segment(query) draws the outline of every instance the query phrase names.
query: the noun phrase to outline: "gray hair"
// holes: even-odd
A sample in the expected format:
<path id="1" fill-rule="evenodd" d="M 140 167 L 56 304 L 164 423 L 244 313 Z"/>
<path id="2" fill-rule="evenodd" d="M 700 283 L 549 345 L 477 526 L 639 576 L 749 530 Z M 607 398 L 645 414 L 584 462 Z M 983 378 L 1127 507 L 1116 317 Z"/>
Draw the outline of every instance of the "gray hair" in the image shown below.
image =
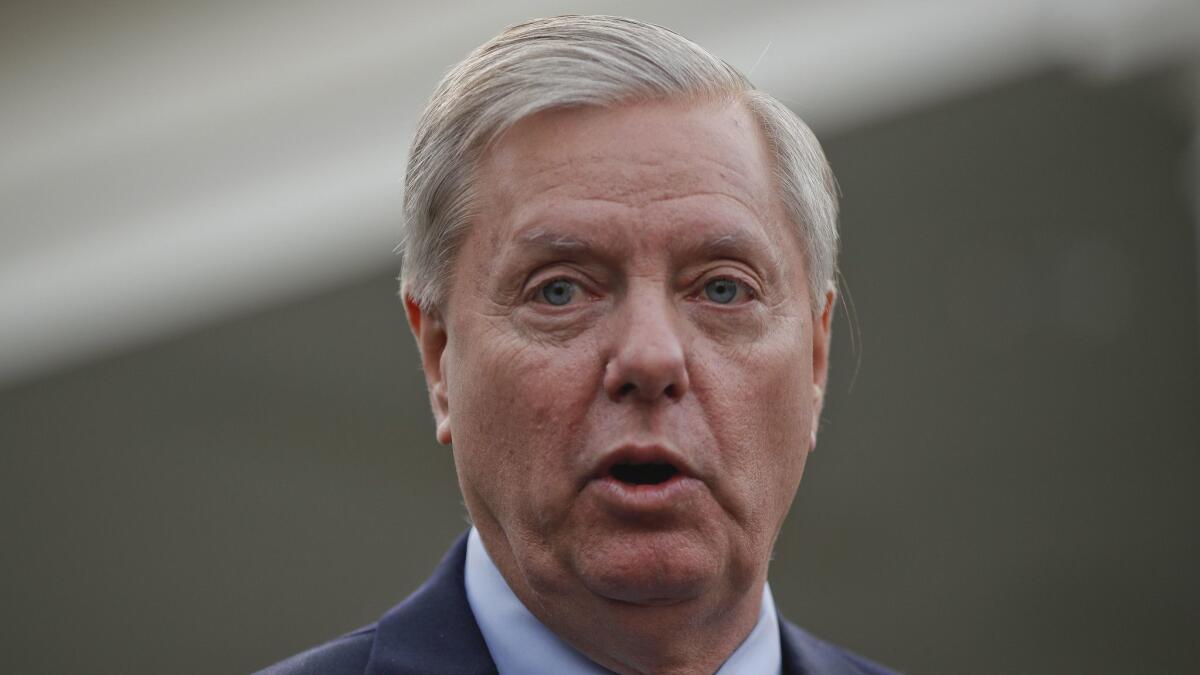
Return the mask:
<path id="1" fill-rule="evenodd" d="M 691 41 L 662 27 L 625 18 L 606 16 L 560 16 L 514 25 L 472 52 L 442 79 L 421 117 L 410 152 L 405 182 L 404 231 L 399 250 L 402 256 L 402 289 L 427 311 L 446 300 L 457 250 L 472 218 L 474 172 L 486 148 L 521 119 L 545 110 L 579 106 L 611 107 L 642 101 L 727 98 L 741 100 L 757 121 L 768 144 L 781 203 L 803 246 L 814 309 L 819 312 L 835 271 L 838 242 L 837 223 L 838 200 L 834 178 L 820 146 L 810 129 L 784 104 L 755 88 L 744 75 Z"/>

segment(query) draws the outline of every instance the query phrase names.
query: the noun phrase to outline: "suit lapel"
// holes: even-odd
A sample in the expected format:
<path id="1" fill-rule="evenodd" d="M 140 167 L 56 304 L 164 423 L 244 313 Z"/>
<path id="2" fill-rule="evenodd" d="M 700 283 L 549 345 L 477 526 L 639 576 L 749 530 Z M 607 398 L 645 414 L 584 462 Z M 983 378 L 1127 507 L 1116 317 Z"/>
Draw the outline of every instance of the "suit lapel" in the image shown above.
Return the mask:
<path id="1" fill-rule="evenodd" d="M 866 675 L 870 673 L 887 674 L 881 670 L 865 670 L 859 667 L 847 653 L 814 637 L 802 629 L 780 617 L 780 628 L 783 675 Z"/>
<path id="2" fill-rule="evenodd" d="M 454 674 L 495 675 L 497 671 L 467 600 L 464 585 L 466 534 L 460 536 L 429 579 L 410 597 L 382 617 L 378 624 L 374 643 L 365 675 L 449 675 Z"/>

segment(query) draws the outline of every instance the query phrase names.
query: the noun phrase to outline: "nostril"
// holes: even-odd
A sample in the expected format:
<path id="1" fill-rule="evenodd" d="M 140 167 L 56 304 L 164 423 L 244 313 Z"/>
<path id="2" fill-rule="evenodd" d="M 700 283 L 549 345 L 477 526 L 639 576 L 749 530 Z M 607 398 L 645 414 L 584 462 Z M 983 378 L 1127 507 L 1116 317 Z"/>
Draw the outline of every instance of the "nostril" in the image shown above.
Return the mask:
<path id="1" fill-rule="evenodd" d="M 677 389 L 675 384 L 669 384 L 664 390 L 664 395 L 669 398 L 677 398 Z"/>
<path id="2" fill-rule="evenodd" d="M 634 384 L 630 382 L 626 382 L 619 388 L 618 393 L 621 397 L 629 394 L 636 388 Z"/>

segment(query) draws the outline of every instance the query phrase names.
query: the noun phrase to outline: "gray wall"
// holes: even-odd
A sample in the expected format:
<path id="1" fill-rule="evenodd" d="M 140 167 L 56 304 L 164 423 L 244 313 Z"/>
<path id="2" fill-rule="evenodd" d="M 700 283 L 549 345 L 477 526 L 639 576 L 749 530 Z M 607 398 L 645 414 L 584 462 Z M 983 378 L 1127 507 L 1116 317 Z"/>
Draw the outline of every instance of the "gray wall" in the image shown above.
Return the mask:
<path id="1" fill-rule="evenodd" d="M 782 611 L 818 634 L 913 673 L 1190 672 L 1200 668 L 1197 626 L 1200 505 L 1191 484 L 1200 468 L 1200 358 L 1198 354 L 1195 244 L 1183 171 L 1186 127 L 1163 101 L 1162 77 L 1101 89 L 1051 74 L 826 141 L 845 196 L 843 268 L 857 313 L 856 327 L 838 316 L 832 383 L 820 443 L 778 547 L 771 578 Z M 244 672 L 372 620 L 419 584 L 464 523 L 449 453 L 434 444 L 423 385 L 388 269 L 359 283 L 0 392 L 0 665 L 8 672 Z"/>

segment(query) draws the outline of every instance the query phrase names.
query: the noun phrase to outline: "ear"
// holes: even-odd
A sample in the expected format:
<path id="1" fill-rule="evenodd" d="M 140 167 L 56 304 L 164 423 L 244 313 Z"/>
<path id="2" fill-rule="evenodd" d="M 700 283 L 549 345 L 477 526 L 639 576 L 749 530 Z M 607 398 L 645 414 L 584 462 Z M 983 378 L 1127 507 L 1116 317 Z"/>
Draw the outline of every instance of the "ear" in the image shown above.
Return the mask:
<path id="1" fill-rule="evenodd" d="M 827 383 L 831 337 L 831 323 L 837 297 L 835 288 L 831 283 L 826 289 L 823 306 L 818 314 L 814 307 L 812 355 L 813 390 L 814 394 L 811 430 L 811 443 L 815 448 L 817 431 Z"/>
<path id="2" fill-rule="evenodd" d="M 421 355 L 422 364 L 435 420 L 437 442 L 448 445 L 452 442 L 451 421 L 443 359 L 445 355 L 447 343 L 447 333 L 444 320 L 437 309 L 423 310 L 405 288 L 402 293 L 408 321 Z"/>

